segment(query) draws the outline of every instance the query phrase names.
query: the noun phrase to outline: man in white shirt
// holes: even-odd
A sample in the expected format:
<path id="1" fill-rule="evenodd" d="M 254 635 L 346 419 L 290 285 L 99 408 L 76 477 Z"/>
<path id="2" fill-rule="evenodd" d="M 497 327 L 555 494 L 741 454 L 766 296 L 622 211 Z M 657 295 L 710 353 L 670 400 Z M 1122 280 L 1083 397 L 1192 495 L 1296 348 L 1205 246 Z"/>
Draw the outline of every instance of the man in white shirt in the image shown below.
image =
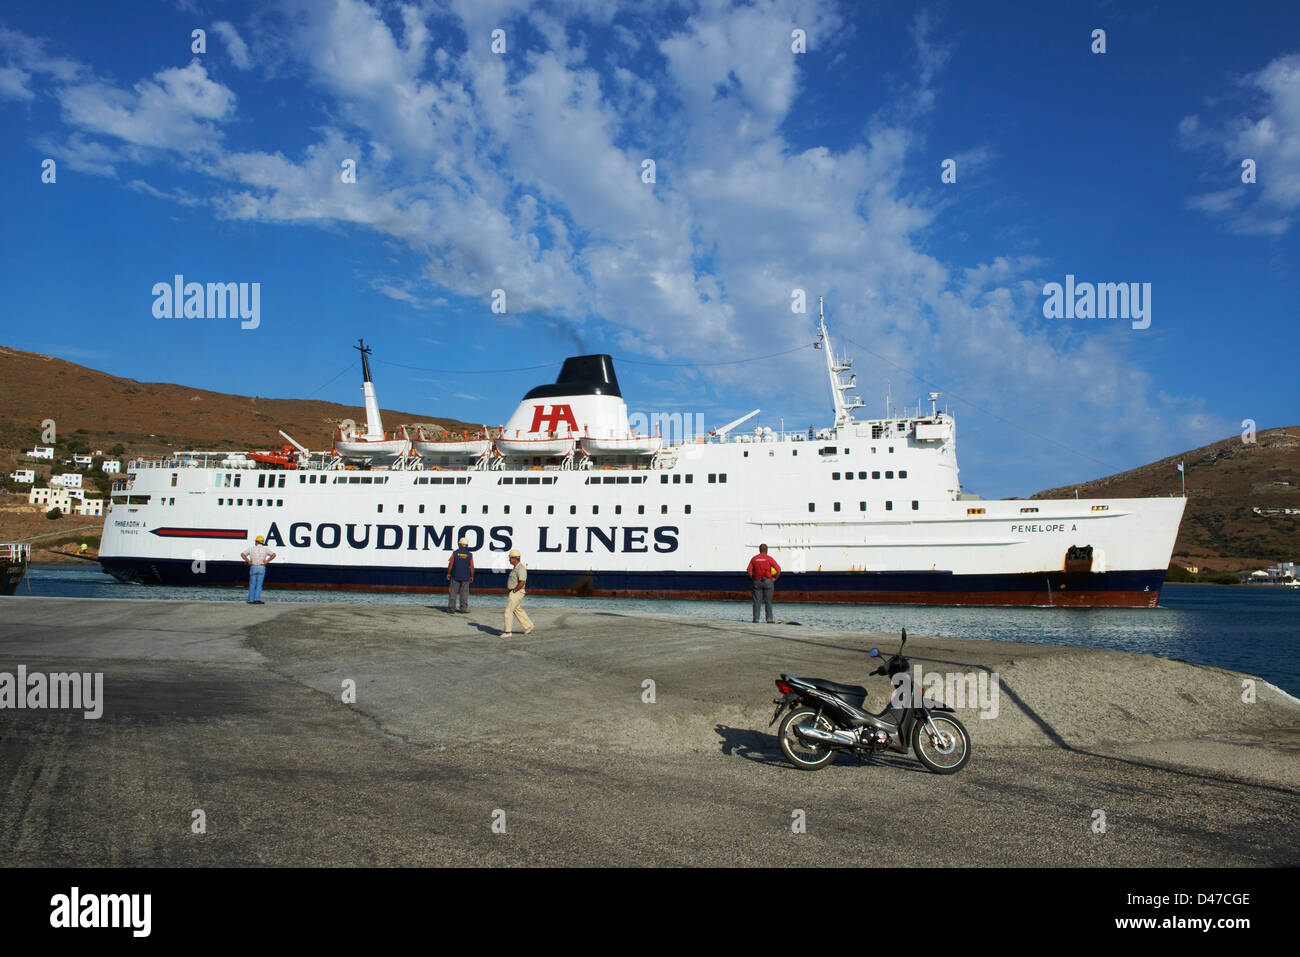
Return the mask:
<path id="1" fill-rule="evenodd" d="M 275 559 L 276 554 L 265 546 L 265 537 L 258 535 L 253 546 L 243 552 L 241 556 L 249 567 L 249 593 L 248 604 L 262 604 L 261 595 L 267 563 Z"/>
<path id="2" fill-rule="evenodd" d="M 509 561 L 512 567 L 507 580 L 507 603 L 504 615 L 504 629 L 501 637 L 513 637 L 512 626 L 515 616 L 524 627 L 524 635 L 529 634 L 534 628 L 533 622 L 520 606 L 525 594 L 527 574 L 527 566 L 520 562 L 521 553 L 516 549 L 509 552 Z"/>

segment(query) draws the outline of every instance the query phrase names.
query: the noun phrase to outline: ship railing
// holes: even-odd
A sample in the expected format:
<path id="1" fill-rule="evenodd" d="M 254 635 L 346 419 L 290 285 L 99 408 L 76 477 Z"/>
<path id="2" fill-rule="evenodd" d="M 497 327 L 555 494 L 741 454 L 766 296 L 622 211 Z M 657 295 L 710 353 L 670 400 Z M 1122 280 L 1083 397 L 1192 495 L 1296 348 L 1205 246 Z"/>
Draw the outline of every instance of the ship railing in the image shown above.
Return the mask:
<path id="1" fill-rule="evenodd" d="M 28 543 L 2 543 L 0 547 L 0 559 L 12 564 L 25 564 L 29 563 L 32 545 Z"/>

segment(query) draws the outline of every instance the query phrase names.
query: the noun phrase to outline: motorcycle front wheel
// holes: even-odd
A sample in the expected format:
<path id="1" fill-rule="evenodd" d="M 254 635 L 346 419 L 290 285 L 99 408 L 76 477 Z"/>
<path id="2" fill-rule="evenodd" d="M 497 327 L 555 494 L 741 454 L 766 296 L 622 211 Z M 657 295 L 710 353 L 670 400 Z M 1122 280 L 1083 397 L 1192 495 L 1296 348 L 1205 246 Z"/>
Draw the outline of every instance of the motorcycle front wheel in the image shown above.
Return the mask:
<path id="1" fill-rule="evenodd" d="M 794 766 L 802 770 L 815 770 L 823 767 L 834 759 L 836 752 L 832 749 L 807 743 L 798 738 L 794 729 L 801 725 L 812 726 L 829 732 L 834 730 L 834 726 L 824 716 L 819 719 L 817 711 L 806 706 L 794 710 L 783 720 L 779 728 L 778 736 L 783 753 Z"/>
<path id="2" fill-rule="evenodd" d="M 912 733 L 912 747 L 919 760 L 930 771 L 939 774 L 953 774 L 962 769 L 970 760 L 971 748 L 969 736 L 963 724 L 955 717 L 945 714 L 932 714 L 930 719 L 938 733 L 937 741 L 932 735 L 925 721 L 919 721 L 914 725 Z"/>

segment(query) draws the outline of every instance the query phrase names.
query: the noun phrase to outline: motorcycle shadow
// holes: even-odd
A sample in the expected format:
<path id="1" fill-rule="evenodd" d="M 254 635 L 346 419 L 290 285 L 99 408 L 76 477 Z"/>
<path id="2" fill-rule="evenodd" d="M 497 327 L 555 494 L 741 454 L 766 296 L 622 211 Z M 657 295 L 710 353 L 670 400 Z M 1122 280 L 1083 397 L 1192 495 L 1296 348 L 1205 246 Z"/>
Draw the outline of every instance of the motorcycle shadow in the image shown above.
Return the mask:
<path id="1" fill-rule="evenodd" d="M 765 765 L 781 766 L 792 771 L 799 770 L 790 764 L 781 750 L 777 736 L 749 729 L 735 728 L 720 724 L 715 726 L 715 731 L 721 739 L 721 751 L 726 756 L 737 756 Z M 902 755 L 895 752 L 879 752 L 874 754 L 862 756 L 860 764 L 864 767 L 878 766 L 919 773 L 927 773 L 924 767 L 910 755 Z M 859 764 L 858 757 L 841 752 L 828 766 L 855 766 Z"/>

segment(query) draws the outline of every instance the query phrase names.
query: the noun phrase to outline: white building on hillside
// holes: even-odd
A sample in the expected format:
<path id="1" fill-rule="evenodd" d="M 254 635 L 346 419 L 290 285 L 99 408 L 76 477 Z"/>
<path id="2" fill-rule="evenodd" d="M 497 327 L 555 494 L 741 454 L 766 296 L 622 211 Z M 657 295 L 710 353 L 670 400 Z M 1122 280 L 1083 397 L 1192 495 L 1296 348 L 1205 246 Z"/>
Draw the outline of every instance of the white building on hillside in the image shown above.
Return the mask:
<path id="1" fill-rule="evenodd" d="M 76 508 L 77 514 L 95 517 L 103 515 L 104 500 L 101 498 L 85 498 Z"/>
<path id="2" fill-rule="evenodd" d="M 29 494 L 29 504 L 43 506 L 50 509 L 57 508 L 66 514 L 72 511 L 74 500 L 70 490 L 66 488 L 51 488 L 33 488 Z"/>
<path id="3" fill-rule="evenodd" d="M 120 461 L 114 460 L 104 460 L 101 464 L 101 470 L 106 473 L 120 473 L 121 469 L 121 465 Z"/>
<path id="4" fill-rule="evenodd" d="M 52 460 L 54 451 L 53 447 L 42 447 L 38 446 L 24 453 L 29 457 Z"/>
<path id="5" fill-rule="evenodd" d="M 51 479 L 51 485 L 60 485 L 69 488 L 82 488 L 82 475 L 75 473 L 64 473 L 66 474 L 54 475 Z"/>
<path id="6" fill-rule="evenodd" d="M 34 470 L 17 470 L 9 475 L 10 479 L 15 482 L 29 484 L 34 483 L 35 477 Z"/>

